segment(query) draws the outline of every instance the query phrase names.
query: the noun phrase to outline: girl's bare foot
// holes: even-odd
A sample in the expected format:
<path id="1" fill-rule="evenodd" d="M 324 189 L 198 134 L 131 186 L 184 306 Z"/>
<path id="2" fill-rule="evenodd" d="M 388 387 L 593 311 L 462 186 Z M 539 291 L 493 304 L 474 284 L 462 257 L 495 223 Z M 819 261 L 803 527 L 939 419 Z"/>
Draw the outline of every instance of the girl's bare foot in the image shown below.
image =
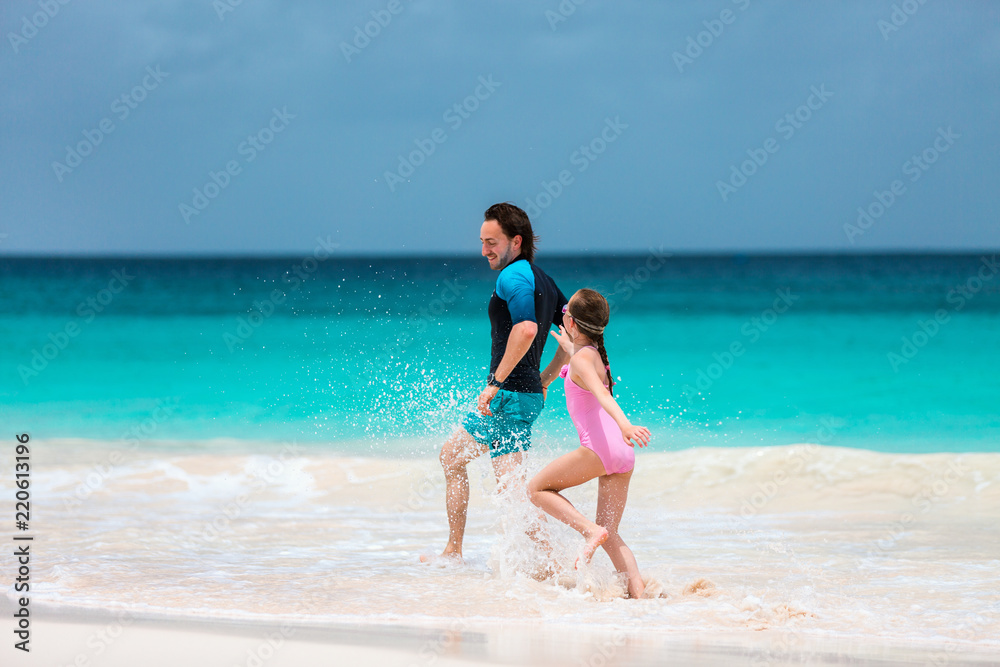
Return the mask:
<path id="1" fill-rule="evenodd" d="M 580 569 L 584 565 L 589 564 L 595 552 L 608 538 L 609 534 L 607 529 L 599 526 L 598 530 L 592 533 L 588 538 L 581 555 L 577 560 L 575 565 L 576 569 Z"/>

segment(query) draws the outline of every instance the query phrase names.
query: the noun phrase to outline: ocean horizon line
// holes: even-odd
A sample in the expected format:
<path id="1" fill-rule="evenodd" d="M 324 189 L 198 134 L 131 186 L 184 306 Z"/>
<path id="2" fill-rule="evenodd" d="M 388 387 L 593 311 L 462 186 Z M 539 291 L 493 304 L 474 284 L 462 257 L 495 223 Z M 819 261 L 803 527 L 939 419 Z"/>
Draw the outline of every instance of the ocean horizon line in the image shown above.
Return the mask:
<path id="1" fill-rule="evenodd" d="M 1000 248 L 951 250 L 945 249 L 926 251 L 908 249 L 892 250 L 881 249 L 868 251 L 858 250 L 834 250 L 696 251 L 650 248 L 645 250 L 613 251 L 607 252 L 577 251 L 539 252 L 539 259 L 612 258 L 644 257 L 654 251 L 668 257 L 683 259 L 697 259 L 844 258 L 894 258 L 973 257 L 1000 252 Z M 65 253 L 0 253 L 0 261 L 55 260 L 92 261 L 125 260 L 164 261 L 261 261 L 292 260 L 313 254 L 314 251 L 267 253 Z M 370 260 L 475 260 L 481 257 L 477 254 L 440 253 L 426 252 L 410 254 L 400 253 L 360 253 L 329 253 L 328 258 L 359 261 Z"/>

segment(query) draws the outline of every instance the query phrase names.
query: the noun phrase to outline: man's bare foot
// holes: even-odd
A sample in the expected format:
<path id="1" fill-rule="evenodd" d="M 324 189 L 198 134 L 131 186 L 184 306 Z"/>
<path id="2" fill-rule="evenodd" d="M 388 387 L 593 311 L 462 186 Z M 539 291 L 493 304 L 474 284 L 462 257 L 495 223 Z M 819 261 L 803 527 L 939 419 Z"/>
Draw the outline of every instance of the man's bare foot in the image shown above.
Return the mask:
<path id="1" fill-rule="evenodd" d="M 556 578 L 564 573 L 564 568 L 558 562 L 551 558 L 547 558 L 540 562 L 537 569 L 528 575 L 538 581 L 545 581 Z"/>
<path id="2" fill-rule="evenodd" d="M 583 565 L 589 564 L 595 552 L 607 539 L 609 535 L 607 528 L 599 527 L 599 530 L 593 533 L 587 541 L 580 556 L 576 561 L 575 568 L 580 569 Z"/>
<path id="3" fill-rule="evenodd" d="M 419 558 L 421 563 L 428 563 L 445 561 L 448 562 L 463 562 L 462 553 L 447 546 L 444 551 L 440 555 L 428 554 L 421 554 Z"/>

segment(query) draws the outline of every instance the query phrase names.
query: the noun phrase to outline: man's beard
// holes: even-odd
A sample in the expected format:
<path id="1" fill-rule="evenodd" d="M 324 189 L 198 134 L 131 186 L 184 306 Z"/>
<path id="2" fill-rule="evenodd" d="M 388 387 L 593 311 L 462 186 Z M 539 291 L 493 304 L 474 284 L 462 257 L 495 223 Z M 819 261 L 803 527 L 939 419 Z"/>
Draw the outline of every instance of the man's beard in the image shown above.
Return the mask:
<path id="1" fill-rule="evenodd" d="M 507 252 L 502 255 L 498 255 L 498 269 L 502 269 L 509 265 L 515 258 L 513 249 L 509 248 Z"/>

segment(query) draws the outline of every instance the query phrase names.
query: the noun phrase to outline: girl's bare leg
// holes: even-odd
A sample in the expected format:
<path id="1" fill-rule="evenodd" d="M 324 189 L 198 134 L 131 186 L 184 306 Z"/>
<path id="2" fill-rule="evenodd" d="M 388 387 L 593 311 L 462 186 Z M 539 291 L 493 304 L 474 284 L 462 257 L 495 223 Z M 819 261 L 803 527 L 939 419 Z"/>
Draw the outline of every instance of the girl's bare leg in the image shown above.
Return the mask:
<path id="1" fill-rule="evenodd" d="M 555 518 L 565 523 L 582 534 L 587 541 L 584 551 L 584 561 L 589 561 L 594 552 L 608 536 L 608 531 L 600 525 L 585 518 L 559 491 L 579 485 L 605 474 L 604 466 L 597 455 L 587 448 L 581 447 L 574 451 L 562 456 L 549 464 L 530 481 L 528 490 L 533 503 Z"/>
<path id="2" fill-rule="evenodd" d="M 617 570 L 627 575 L 629 596 L 634 599 L 642 597 L 645 586 L 640 574 L 638 566 L 632 552 L 619 535 L 618 528 L 627 501 L 628 489 L 632 472 L 601 476 L 599 482 L 597 516 L 597 523 L 608 530 L 609 535 L 603 546 Z"/>

